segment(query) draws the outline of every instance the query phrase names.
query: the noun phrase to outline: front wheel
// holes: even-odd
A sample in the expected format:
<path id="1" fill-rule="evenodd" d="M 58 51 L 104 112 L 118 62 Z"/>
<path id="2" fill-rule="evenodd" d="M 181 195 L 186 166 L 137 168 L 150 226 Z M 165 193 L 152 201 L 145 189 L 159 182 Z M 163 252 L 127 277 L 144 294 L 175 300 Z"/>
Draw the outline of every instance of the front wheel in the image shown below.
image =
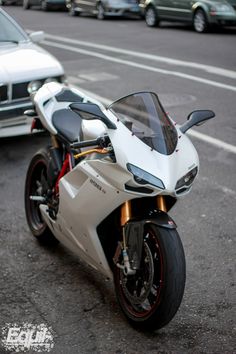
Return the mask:
<path id="1" fill-rule="evenodd" d="M 144 230 L 143 238 L 142 257 L 139 269 L 134 275 L 125 275 L 123 269 L 116 267 L 114 271 L 114 279 L 117 298 L 122 310 L 129 322 L 136 327 L 151 330 L 158 329 L 166 325 L 173 318 L 181 303 L 185 285 L 186 272 L 185 267 L 185 259 L 183 247 L 179 236 L 176 230 L 167 229 L 159 227 L 153 224 L 147 224 Z"/>
<path id="2" fill-rule="evenodd" d="M 43 219 L 41 213 L 40 208 L 40 204 L 46 204 L 46 202 L 33 200 L 30 198 L 33 196 L 40 198 L 46 198 L 48 189 L 47 174 L 48 166 L 49 162 L 49 158 L 46 150 L 42 149 L 33 156 L 33 157 L 28 168 L 25 185 L 25 208 L 26 218 L 30 229 L 32 233 L 40 242 L 52 244 L 57 242 L 46 223 Z"/>
<path id="3" fill-rule="evenodd" d="M 159 22 L 158 15 L 156 10 L 153 6 L 149 6 L 146 11 L 145 14 L 145 21 L 147 25 L 148 26 L 150 27 L 154 27 L 158 26 Z"/>
<path id="4" fill-rule="evenodd" d="M 204 11 L 202 9 L 198 9 L 195 13 L 193 19 L 193 24 L 195 31 L 199 33 L 203 33 L 207 32 L 209 28 L 209 24 L 208 23 L 207 18 Z"/>

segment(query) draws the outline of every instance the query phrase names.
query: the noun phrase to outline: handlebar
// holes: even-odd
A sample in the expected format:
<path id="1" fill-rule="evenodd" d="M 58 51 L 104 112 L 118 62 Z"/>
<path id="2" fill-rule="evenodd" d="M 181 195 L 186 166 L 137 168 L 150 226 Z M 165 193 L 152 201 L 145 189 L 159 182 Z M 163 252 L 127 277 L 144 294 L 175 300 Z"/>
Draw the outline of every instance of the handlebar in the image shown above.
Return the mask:
<path id="1" fill-rule="evenodd" d="M 91 140 L 87 140 L 79 142 L 77 142 L 70 144 L 70 147 L 76 149 L 93 146 L 99 146 L 103 148 L 108 146 L 107 145 L 110 143 L 110 140 L 108 136 L 107 135 L 105 136 L 96 138 L 98 139 Z"/>

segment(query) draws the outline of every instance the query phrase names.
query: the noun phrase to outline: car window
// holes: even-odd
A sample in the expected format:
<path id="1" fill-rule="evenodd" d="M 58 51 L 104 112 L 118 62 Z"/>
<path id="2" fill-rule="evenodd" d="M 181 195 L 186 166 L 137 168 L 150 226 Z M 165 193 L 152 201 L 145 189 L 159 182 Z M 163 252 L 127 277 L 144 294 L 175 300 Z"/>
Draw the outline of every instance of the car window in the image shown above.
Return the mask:
<path id="1" fill-rule="evenodd" d="M 27 37 L 23 35 L 23 34 L 19 28 L 12 22 L 11 22 L 9 18 L 4 15 L 4 14 L 0 12 L 0 45 L 3 43 L 11 42 L 15 42 L 26 41 L 27 39 Z"/>

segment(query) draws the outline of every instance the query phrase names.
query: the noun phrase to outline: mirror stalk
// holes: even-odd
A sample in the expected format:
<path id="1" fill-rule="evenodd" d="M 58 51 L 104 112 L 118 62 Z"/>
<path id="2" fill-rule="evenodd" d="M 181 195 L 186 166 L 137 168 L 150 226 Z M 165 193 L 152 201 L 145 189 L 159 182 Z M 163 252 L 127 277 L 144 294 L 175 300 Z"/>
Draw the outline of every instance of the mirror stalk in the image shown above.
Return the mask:
<path id="1" fill-rule="evenodd" d="M 213 111 L 209 110 L 196 110 L 189 114 L 189 115 L 186 122 L 182 125 L 181 125 L 180 129 L 182 133 L 186 133 L 189 129 L 196 125 L 197 126 L 201 125 L 202 124 L 206 121 L 214 117 L 215 117 L 215 113 Z"/>

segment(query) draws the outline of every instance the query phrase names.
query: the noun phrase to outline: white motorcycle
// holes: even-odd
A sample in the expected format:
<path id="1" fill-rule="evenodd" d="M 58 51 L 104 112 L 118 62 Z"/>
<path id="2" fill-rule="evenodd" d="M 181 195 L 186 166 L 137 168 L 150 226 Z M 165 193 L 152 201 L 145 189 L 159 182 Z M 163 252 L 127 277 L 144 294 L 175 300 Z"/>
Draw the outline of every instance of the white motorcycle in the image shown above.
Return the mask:
<path id="1" fill-rule="evenodd" d="M 197 152 L 185 133 L 190 128 L 214 117 L 214 112 L 207 110 L 192 111 L 184 125 L 178 127 L 165 112 L 156 94 L 151 92 L 138 92 L 117 100 L 108 107 L 87 97 L 81 92 L 56 83 L 48 83 L 38 90 L 33 98 L 35 110 L 27 111 L 26 114 L 34 117 L 32 129 L 47 129 L 51 137 L 51 146 L 37 152 L 31 160 L 26 177 L 25 192 L 25 207 L 27 220 L 33 235 L 41 241 L 48 242 L 59 240 L 88 264 L 107 277 L 113 279 L 118 302 L 125 315 L 132 325 L 151 330 L 163 327 L 173 318 L 181 303 L 185 284 L 185 257 L 181 241 L 176 229 L 176 224 L 167 213 L 179 198 L 189 193 L 198 171 L 199 163 Z"/>

